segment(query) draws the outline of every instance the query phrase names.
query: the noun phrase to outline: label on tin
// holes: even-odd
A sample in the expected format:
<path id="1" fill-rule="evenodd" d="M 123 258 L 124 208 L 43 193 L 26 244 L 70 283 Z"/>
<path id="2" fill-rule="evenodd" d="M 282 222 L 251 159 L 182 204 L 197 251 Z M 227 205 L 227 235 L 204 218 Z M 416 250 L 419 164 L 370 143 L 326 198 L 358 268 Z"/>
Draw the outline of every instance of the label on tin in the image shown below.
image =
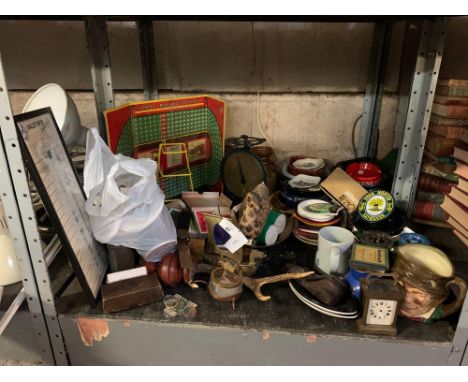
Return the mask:
<path id="1" fill-rule="evenodd" d="M 394 200 L 392 196 L 389 192 L 382 190 L 376 190 L 368 193 L 361 199 L 358 206 L 358 210 L 361 218 L 369 222 L 376 222 L 381 221 L 389 217 L 393 211 L 394 207 Z"/>

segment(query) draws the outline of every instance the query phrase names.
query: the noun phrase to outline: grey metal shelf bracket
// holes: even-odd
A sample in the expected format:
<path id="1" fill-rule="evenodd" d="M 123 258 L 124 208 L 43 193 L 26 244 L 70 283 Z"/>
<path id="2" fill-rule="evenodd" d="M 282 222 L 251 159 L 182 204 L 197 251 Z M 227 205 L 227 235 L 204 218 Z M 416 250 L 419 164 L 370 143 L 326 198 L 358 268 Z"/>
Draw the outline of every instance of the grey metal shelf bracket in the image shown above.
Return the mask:
<path id="1" fill-rule="evenodd" d="M 24 289 L 38 343 L 45 361 L 51 364 L 67 365 L 68 361 L 61 330 L 56 313 L 47 264 L 42 247 L 29 187 L 12 112 L 2 61 L 0 56 L 0 126 L 2 142 L 0 149 L 0 191 L 16 255 L 22 272 Z"/>
<path id="2" fill-rule="evenodd" d="M 87 16 L 85 19 L 85 25 L 88 48 L 91 64 L 91 71 L 99 128 L 100 135 L 105 139 L 107 138 L 104 115 L 104 111 L 115 106 L 113 90 L 108 36 L 107 31 L 106 18 L 101 16 Z"/>
<path id="3" fill-rule="evenodd" d="M 387 21 L 375 23 L 374 36 L 371 50 L 370 65 L 368 76 L 368 82 L 365 93 L 358 147 L 357 152 L 357 157 L 368 157 L 375 158 L 377 155 L 379 131 L 379 123 L 382 99 L 384 83 L 385 78 L 392 26 L 391 22 Z"/>
<path id="4" fill-rule="evenodd" d="M 143 85 L 145 100 L 159 99 L 157 84 L 156 71 L 156 56 L 154 40 L 153 23 L 152 19 L 147 17 L 141 17 L 138 22 L 139 38 L 141 62 L 142 67 Z"/>
<path id="5" fill-rule="evenodd" d="M 410 91 L 408 106 L 406 110 L 400 109 L 399 112 L 406 114 L 402 141 L 399 152 L 392 188 L 392 193 L 395 197 L 396 205 L 401 208 L 409 215 L 413 207 L 428 127 L 443 51 L 447 24 L 447 18 L 436 18 L 434 19 L 424 20 L 421 27 L 417 58 Z"/>

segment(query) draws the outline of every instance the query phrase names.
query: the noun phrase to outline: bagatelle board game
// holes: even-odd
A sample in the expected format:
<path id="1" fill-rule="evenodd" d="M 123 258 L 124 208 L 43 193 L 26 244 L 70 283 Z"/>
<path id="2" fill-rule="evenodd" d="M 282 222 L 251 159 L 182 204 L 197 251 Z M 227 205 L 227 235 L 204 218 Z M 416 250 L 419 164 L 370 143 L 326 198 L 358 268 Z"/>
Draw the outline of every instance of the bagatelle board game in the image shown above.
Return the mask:
<path id="1" fill-rule="evenodd" d="M 160 176 L 161 172 L 165 175 L 174 175 L 187 173 L 188 168 L 185 154 L 181 153 L 181 146 L 186 150 L 194 188 L 213 187 L 217 189 L 220 184 L 220 165 L 223 157 L 225 128 L 225 102 L 206 96 L 191 97 L 130 103 L 123 106 L 105 111 L 106 127 L 109 147 L 113 152 L 136 158 L 150 158 L 157 161 L 162 170 L 158 175 L 158 183 L 168 199 L 179 196 L 182 192 L 190 189 L 189 178 L 184 176 Z M 168 145 L 159 153 L 161 143 L 172 144 L 181 142 L 184 146 Z"/>

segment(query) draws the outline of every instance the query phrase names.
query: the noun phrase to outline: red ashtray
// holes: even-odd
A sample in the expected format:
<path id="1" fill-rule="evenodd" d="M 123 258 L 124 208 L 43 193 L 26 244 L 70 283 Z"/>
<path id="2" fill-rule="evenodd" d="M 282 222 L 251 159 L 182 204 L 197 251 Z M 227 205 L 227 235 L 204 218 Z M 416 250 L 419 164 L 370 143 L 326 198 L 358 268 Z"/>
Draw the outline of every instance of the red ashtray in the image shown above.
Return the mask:
<path id="1" fill-rule="evenodd" d="M 345 170 L 348 175 L 349 175 L 363 186 L 368 187 L 373 187 L 377 185 L 381 182 L 382 178 L 382 172 L 380 168 L 375 164 L 371 162 L 355 162 L 348 165 Z"/>

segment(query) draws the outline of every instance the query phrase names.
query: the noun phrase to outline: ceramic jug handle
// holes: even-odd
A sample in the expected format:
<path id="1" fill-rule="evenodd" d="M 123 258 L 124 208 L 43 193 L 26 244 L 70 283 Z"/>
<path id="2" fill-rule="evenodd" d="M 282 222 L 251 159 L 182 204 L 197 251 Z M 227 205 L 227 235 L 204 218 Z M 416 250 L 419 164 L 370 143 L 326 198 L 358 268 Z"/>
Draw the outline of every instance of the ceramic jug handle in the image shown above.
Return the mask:
<path id="1" fill-rule="evenodd" d="M 465 281 L 459 277 L 455 277 L 452 281 L 450 281 L 446 284 L 446 288 L 449 292 L 451 290 L 453 285 L 457 286 L 459 290 L 455 300 L 449 304 L 445 304 L 441 305 L 442 313 L 442 319 L 456 312 L 461 306 L 467 293 L 467 285 Z"/>
<path id="2" fill-rule="evenodd" d="M 338 247 L 332 247 L 331 250 L 330 263 L 329 268 L 329 272 L 330 274 L 338 272 L 339 265 L 339 261 L 341 252 Z"/>

